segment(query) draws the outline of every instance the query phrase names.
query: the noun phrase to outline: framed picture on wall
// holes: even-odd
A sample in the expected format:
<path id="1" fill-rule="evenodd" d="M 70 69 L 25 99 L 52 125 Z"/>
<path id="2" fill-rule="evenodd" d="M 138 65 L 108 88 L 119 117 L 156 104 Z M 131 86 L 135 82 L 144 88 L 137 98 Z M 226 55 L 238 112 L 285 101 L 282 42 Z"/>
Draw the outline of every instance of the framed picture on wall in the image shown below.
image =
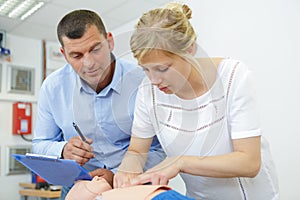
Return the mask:
<path id="1" fill-rule="evenodd" d="M 47 42 L 46 45 L 46 66 L 44 66 L 44 77 L 42 78 L 45 78 L 54 71 L 60 68 L 66 64 L 66 61 L 63 55 L 60 50 L 60 44 L 56 42 Z"/>
<path id="2" fill-rule="evenodd" d="M 0 45 L 1 47 L 5 47 L 6 37 L 6 32 L 4 30 L 0 30 Z"/>
<path id="3" fill-rule="evenodd" d="M 0 62 L 0 94 L 2 90 L 2 65 Z"/>
<path id="4" fill-rule="evenodd" d="M 53 60 L 57 61 L 62 62 L 64 63 L 65 61 L 64 57 L 60 50 L 60 46 L 56 44 L 48 44 L 50 45 L 46 45 L 48 46 L 49 56 L 50 59 Z"/>
<path id="5" fill-rule="evenodd" d="M 7 146 L 7 150 L 6 161 L 7 165 L 6 172 L 7 175 L 22 174 L 30 173 L 30 170 L 29 170 L 22 164 L 15 159 L 14 158 L 12 155 L 13 154 L 20 154 L 24 155 L 27 153 L 31 153 L 31 146 L 21 146 L 15 145 L 17 146 Z"/>
<path id="6" fill-rule="evenodd" d="M 8 88 L 8 92 L 13 93 L 32 94 L 34 94 L 34 82 L 35 70 L 34 68 L 30 68 L 12 65 L 8 65 Z"/>

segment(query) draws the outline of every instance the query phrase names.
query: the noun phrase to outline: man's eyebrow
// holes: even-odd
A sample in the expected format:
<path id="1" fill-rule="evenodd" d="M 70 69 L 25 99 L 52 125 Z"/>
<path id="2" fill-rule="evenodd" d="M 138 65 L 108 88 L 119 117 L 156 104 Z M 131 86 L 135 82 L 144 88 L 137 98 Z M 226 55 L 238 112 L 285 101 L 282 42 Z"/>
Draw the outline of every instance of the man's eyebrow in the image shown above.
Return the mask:
<path id="1" fill-rule="evenodd" d="M 70 56 L 79 55 L 83 53 L 72 51 L 68 53 L 69 55 Z"/>
<path id="2" fill-rule="evenodd" d="M 91 46 L 89 50 L 89 51 L 93 50 L 96 46 L 101 45 L 105 40 L 98 42 Z M 70 56 L 78 54 L 78 55 L 83 54 L 81 52 L 71 51 L 69 54 Z"/>
<path id="3" fill-rule="evenodd" d="M 101 45 L 103 41 L 95 43 L 93 46 L 91 46 L 90 50 L 92 50 L 99 45 Z"/>

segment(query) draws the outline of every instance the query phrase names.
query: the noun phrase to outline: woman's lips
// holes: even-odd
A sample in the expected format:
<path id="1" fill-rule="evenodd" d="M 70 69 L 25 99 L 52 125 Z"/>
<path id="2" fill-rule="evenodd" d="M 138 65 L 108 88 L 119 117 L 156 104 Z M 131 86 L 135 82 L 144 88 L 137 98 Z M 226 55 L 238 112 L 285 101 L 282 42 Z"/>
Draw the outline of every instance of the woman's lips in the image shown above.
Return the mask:
<path id="1" fill-rule="evenodd" d="M 159 91 L 160 90 L 164 92 L 166 92 L 168 89 L 168 87 L 159 87 Z"/>

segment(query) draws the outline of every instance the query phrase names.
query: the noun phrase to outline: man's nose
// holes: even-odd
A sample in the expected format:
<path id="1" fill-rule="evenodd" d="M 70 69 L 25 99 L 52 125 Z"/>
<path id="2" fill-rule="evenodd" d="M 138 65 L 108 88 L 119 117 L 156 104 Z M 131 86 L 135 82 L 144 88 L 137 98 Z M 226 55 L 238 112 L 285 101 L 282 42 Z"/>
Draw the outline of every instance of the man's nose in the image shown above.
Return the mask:
<path id="1" fill-rule="evenodd" d="M 93 59 L 91 55 L 87 54 L 85 56 L 84 54 L 83 60 L 83 64 L 85 67 L 89 67 L 93 65 Z"/>

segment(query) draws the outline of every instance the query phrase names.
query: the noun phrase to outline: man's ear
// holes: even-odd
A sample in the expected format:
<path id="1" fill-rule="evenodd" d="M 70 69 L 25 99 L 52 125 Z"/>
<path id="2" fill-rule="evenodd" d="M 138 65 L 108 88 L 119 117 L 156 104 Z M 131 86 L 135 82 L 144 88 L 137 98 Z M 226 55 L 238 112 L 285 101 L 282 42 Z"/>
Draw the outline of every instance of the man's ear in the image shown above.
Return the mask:
<path id="1" fill-rule="evenodd" d="M 195 42 L 188 48 L 187 52 L 188 50 L 188 54 L 189 52 L 193 57 L 195 55 L 197 50 L 196 43 Z"/>
<path id="2" fill-rule="evenodd" d="M 111 32 L 108 32 L 107 35 L 107 39 L 110 51 L 113 51 L 114 47 L 114 40 L 113 36 Z"/>
<path id="3" fill-rule="evenodd" d="M 60 51 L 66 60 L 67 60 L 65 52 L 63 48 L 61 47 L 60 46 Z"/>
<path id="4" fill-rule="evenodd" d="M 64 51 L 62 47 L 60 47 L 60 51 L 64 56 Z"/>

